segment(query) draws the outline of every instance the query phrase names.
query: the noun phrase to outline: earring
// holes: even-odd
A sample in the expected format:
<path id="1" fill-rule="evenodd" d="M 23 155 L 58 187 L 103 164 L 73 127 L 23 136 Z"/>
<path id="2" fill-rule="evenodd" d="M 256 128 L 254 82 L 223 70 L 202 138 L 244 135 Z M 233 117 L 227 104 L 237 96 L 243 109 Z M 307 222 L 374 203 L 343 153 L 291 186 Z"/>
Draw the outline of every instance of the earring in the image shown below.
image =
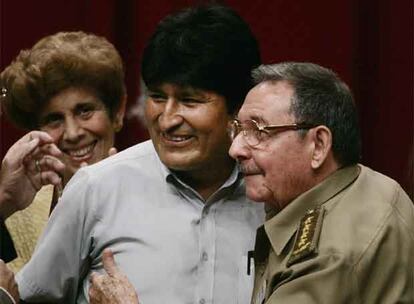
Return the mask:
<path id="1" fill-rule="evenodd" d="M 1 93 L 0 97 L 5 98 L 7 95 L 7 89 L 4 87 L 1 88 Z"/>

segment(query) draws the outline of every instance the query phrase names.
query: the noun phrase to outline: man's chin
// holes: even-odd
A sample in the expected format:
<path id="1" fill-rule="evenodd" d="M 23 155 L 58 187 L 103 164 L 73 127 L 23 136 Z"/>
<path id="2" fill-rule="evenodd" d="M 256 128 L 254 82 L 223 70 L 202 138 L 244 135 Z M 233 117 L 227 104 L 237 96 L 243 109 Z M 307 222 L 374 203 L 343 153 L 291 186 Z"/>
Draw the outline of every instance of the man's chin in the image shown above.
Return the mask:
<path id="1" fill-rule="evenodd" d="M 194 170 L 199 162 L 191 157 L 189 156 L 179 155 L 181 156 L 171 156 L 165 157 L 161 156 L 160 158 L 163 164 L 167 167 L 172 170 L 179 171 L 187 171 Z"/>
<path id="2" fill-rule="evenodd" d="M 251 200 L 257 202 L 262 202 L 271 204 L 274 200 L 274 197 L 272 193 L 267 187 L 263 187 L 263 185 L 259 185 L 256 183 L 246 181 L 246 196 Z"/>

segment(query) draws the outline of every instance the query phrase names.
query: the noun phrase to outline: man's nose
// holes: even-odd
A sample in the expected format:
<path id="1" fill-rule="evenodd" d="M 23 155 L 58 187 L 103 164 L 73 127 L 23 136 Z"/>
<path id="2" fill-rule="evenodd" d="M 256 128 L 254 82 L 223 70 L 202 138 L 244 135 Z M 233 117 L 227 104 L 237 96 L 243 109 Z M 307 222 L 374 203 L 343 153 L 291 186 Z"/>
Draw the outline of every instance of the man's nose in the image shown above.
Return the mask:
<path id="1" fill-rule="evenodd" d="M 75 142 L 80 140 L 85 133 L 85 131 L 79 121 L 75 118 L 67 118 L 65 122 L 63 134 L 63 140 L 71 142 Z"/>
<path id="2" fill-rule="evenodd" d="M 236 160 L 241 160 L 250 158 L 251 154 L 250 148 L 245 141 L 242 135 L 242 133 L 239 133 L 233 140 L 229 150 L 229 155 Z"/>
<path id="3" fill-rule="evenodd" d="M 182 109 L 182 108 L 179 102 L 173 98 L 169 98 L 165 104 L 165 105 L 161 114 L 159 117 L 159 124 L 160 128 L 162 131 L 166 131 L 179 125 L 183 122 Z"/>

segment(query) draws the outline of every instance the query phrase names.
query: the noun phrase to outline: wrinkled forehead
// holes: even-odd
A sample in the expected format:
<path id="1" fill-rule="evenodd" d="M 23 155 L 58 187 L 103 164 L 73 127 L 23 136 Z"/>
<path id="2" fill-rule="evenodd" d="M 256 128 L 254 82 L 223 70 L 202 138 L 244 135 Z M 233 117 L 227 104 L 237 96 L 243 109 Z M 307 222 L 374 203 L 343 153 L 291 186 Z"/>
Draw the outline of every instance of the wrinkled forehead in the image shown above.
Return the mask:
<path id="1" fill-rule="evenodd" d="M 292 86 L 287 81 L 280 81 L 274 82 L 266 81 L 257 85 L 249 91 L 242 106 L 237 115 L 237 118 L 242 121 L 249 119 L 253 119 L 257 121 L 270 122 L 290 122 L 293 116 L 290 109 L 294 91 Z"/>

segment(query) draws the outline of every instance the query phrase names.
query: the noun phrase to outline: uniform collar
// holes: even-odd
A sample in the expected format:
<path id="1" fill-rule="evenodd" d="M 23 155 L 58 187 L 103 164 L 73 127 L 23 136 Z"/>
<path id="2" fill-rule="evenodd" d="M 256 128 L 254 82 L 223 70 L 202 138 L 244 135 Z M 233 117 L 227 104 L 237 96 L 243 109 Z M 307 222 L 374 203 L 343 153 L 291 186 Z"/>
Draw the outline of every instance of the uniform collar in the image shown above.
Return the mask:
<path id="1" fill-rule="evenodd" d="M 321 205 L 333 197 L 344 189 L 354 181 L 358 176 L 361 170 L 358 165 L 353 165 L 337 170 L 316 186 L 305 192 L 291 202 L 275 216 L 265 222 L 264 227 L 268 238 L 276 254 L 280 255 L 282 251 L 298 228 L 298 224 L 303 216 L 304 216 L 307 210 L 313 209 Z"/>

